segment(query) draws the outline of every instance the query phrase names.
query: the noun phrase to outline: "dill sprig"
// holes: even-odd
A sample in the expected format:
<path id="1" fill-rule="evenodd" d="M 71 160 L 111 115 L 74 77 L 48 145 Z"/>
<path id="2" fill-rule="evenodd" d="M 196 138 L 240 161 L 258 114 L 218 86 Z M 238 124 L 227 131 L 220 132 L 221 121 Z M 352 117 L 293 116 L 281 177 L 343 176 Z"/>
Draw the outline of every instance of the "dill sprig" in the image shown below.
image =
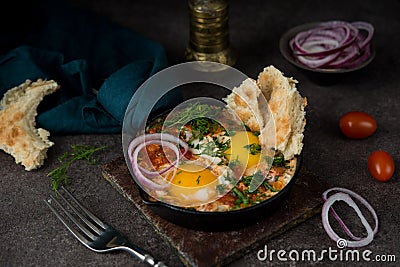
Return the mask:
<path id="1" fill-rule="evenodd" d="M 67 152 L 58 158 L 60 165 L 59 167 L 49 172 L 47 175 L 51 179 L 52 185 L 52 190 L 57 191 L 61 183 L 67 184 L 70 177 L 67 173 L 68 170 L 73 163 L 79 160 L 85 160 L 88 164 L 92 165 L 97 164 L 97 159 L 93 158 L 93 154 L 97 151 L 104 149 L 107 146 L 95 147 L 87 145 L 71 145 L 72 152 Z"/>
<path id="2" fill-rule="evenodd" d="M 207 125 L 213 120 L 208 118 L 213 118 L 217 116 L 217 115 L 221 113 L 221 109 L 215 106 L 211 106 L 207 104 L 195 103 L 175 113 L 169 120 L 165 121 L 165 126 L 170 128 L 178 125 L 182 126 L 185 124 L 189 124 L 193 127 L 202 132 L 207 130 L 211 126 Z"/>

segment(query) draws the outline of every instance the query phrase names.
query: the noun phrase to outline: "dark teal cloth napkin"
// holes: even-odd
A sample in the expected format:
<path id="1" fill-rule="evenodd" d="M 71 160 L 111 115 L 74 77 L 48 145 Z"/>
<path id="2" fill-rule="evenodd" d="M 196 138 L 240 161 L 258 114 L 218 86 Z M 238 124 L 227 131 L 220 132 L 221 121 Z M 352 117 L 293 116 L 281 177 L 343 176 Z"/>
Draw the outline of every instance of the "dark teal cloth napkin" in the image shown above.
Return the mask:
<path id="1" fill-rule="evenodd" d="M 51 1 L 42 8 L 42 12 L 31 22 L 36 24 L 27 30 L 0 32 L 0 94 L 1 98 L 7 90 L 22 83 L 27 79 L 35 80 L 39 78 L 56 80 L 61 86 L 60 90 L 45 97 L 38 110 L 37 125 L 55 134 L 108 133 L 117 133 L 121 131 L 125 111 L 132 96 L 136 90 L 146 79 L 167 66 L 167 61 L 165 53 L 161 45 L 141 35 L 85 11 L 70 7 L 57 1 Z M 164 98 L 163 102 L 168 102 L 169 98 Z"/>

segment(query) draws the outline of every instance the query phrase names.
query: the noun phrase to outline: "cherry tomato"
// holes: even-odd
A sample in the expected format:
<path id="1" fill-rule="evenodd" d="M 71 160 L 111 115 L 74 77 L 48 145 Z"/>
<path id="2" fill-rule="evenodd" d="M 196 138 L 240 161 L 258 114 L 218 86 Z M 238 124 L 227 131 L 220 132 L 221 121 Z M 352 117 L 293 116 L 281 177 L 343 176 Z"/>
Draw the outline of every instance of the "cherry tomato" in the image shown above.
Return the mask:
<path id="1" fill-rule="evenodd" d="M 383 182 L 388 180 L 392 177 L 394 173 L 395 167 L 394 161 L 391 155 L 386 152 L 381 150 L 378 150 L 371 153 L 368 159 L 368 168 L 371 174 L 376 180 L 381 181 Z"/>
<path id="2" fill-rule="evenodd" d="M 377 124 L 375 119 L 370 115 L 364 112 L 356 111 L 352 111 L 345 114 L 340 118 L 339 122 L 339 126 L 342 133 L 346 136 L 353 139 L 360 139 L 365 138 L 371 136 L 375 132 L 377 128 Z"/>

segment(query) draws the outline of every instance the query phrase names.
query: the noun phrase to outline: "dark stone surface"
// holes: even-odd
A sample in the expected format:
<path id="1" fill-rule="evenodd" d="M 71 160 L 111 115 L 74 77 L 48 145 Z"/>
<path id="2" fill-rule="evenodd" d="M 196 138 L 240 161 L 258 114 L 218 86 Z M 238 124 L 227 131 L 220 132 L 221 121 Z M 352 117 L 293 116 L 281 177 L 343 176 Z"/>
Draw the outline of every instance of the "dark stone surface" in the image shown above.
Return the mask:
<path id="1" fill-rule="evenodd" d="M 400 192 L 398 167 L 391 181 L 384 183 L 376 182 L 367 171 L 367 157 L 373 151 L 381 148 L 392 154 L 396 164 L 400 166 L 399 140 L 400 126 L 400 34 L 400 1 L 349 0 L 306 1 L 252 0 L 247 1 L 231 0 L 230 5 L 230 29 L 231 41 L 238 54 L 237 68 L 251 77 L 256 77 L 263 67 L 272 64 L 299 81 L 298 90 L 308 98 L 307 121 L 304 143 L 304 166 L 330 185 L 349 188 L 365 197 L 376 210 L 380 221 L 378 233 L 372 243 L 358 251 L 371 250 L 371 256 L 396 254 L 399 261 L 400 227 L 399 197 Z M 8 155 L 0 151 L 0 232 L 2 239 L 0 246 L 0 266 L 145 266 L 127 253 L 96 254 L 85 248 L 70 235 L 42 201 L 52 192 L 47 173 L 57 166 L 57 158 L 69 149 L 70 144 L 108 145 L 109 149 L 99 154 L 100 165 L 122 155 L 121 135 L 78 135 L 74 136 L 52 136 L 55 146 L 50 149 L 44 166 L 37 171 L 27 172 Z M 278 46 L 280 36 L 291 27 L 308 22 L 334 19 L 370 21 L 375 27 L 376 58 L 365 69 L 337 77 L 313 76 L 290 65 L 280 54 Z M 175 251 L 161 238 L 133 204 L 125 199 L 102 177 L 99 165 L 90 166 L 80 162 L 70 169 L 71 180 L 68 188 L 89 208 L 100 217 L 121 231 L 132 242 L 142 247 L 172 266 L 182 266 L 181 261 Z M 82 6 L 160 42 L 165 48 L 171 64 L 182 62 L 184 50 L 188 40 L 188 25 L 186 1 L 73 0 L 74 4 Z M 229 266 L 273 266 L 345 265 L 364 266 L 366 261 L 346 262 L 338 260 L 283 262 L 274 257 L 273 261 L 258 261 L 256 252 L 266 246 L 271 250 L 301 251 L 311 249 L 320 252 L 336 245 L 326 234 L 322 226 L 320 216 L 315 216 L 305 222 L 247 252 L 245 256 L 233 262 Z M 338 128 L 338 121 L 341 115 L 352 110 L 368 111 L 378 122 L 378 131 L 372 136 L 363 140 L 349 140 L 342 136 Z M 339 206 L 338 211 L 342 214 L 353 213 L 345 206 Z M 360 223 L 357 219 L 345 221 L 357 229 Z M 375 262 L 369 262 L 370 266 L 383 266 Z M 15 20 L 7 20 L 11 25 Z M 22 3 L 18 8 L 25 9 Z M 17 21 L 23 20 L 22 14 Z"/>
<path id="2" fill-rule="evenodd" d="M 247 252 L 263 244 L 268 240 L 283 233 L 289 229 L 308 219 L 314 215 L 320 212 L 322 204 L 321 194 L 329 187 L 325 182 L 320 180 L 316 176 L 302 168 L 299 173 L 296 181 L 288 197 L 279 208 L 270 214 L 265 214 L 264 218 L 246 227 L 232 231 L 200 231 L 190 229 L 176 225 L 158 216 L 143 202 L 139 194 L 137 187 L 132 179 L 125 162 L 124 158 L 120 157 L 102 165 L 102 173 L 104 178 L 110 182 L 113 187 L 138 208 L 149 222 L 162 237 L 175 249 L 185 265 L 202 267 L 209 266 L 216 266 L 228 263 L 243 256 Z M 250 224 L 252 218 L 250 215 L 248 218 Z"/>

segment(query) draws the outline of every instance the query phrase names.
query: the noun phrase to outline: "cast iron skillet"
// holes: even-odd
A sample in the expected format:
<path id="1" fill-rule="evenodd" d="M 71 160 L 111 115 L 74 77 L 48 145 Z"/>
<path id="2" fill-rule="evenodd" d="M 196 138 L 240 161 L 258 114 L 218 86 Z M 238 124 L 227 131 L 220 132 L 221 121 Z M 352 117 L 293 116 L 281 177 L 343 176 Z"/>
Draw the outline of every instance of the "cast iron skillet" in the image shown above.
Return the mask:
<path id="1" fill-rule="evenodd" d="M 232 211 L 224 212 L 204 212 L 192 210 L 168 204 L 155 200 L 151 200 L 148 194 L 138 186 L 140 195 L 144 203 L 155 213 L 161 217 L 171 222 L 184 227 L 198 230 L 209 231 L 219 231 L 230 230 L 247 227 L 265 217 L 269 215 L 285 201 L 296 180 L 302 164 L 302 154 L 297 159 L 296 169 L 294 175 L 286 186 L 274 196 L 260 203 L 250 207 Z"/>

